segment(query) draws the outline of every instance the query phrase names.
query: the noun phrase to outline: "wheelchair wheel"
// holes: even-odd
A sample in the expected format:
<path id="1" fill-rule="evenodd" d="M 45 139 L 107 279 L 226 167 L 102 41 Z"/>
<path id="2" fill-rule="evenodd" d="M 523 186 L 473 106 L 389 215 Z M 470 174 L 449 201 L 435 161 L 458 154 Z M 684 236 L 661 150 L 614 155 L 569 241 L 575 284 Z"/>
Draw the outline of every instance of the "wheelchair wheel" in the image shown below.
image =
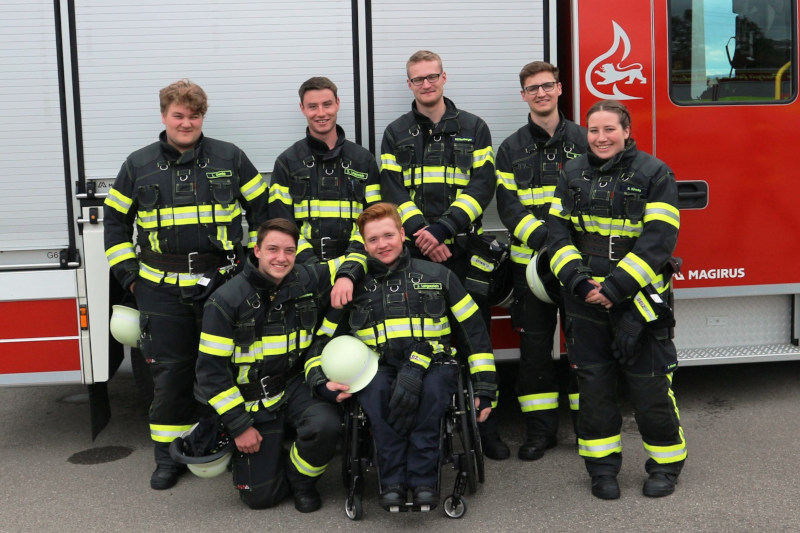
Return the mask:
<path id="1" fill-rule="evenodd" d="M 443 508 L 445 513 L 449 518 L 458 519 L 462 518 L 465 514 L 467 510 L 467 506 L 466 501 L 463 497 L 455 498 L 452 496 L 448 496 L 443 503 Z"/>
<path id="2" fill-rule="evenodd" d="M 474 408 L 474 405 L 470 405 L 469 414 L 471 430 L 471 449 L 474 454 L 478 482 L 484 483 L 485 479 L 485 468 L 484 459 L 478 426 L 477 417 L 477 409 Z M 467 398 L 474 398 L 474 391 L 471 380 L 467 378 Z"/>
<path id="3" fill-rule="evenodd" d="M 463 374 L 459 374 L 459 389 L 463 393 L 456 398 L 457 410 L 458 415 L 457 419 L 459 438 L 461 446 L 460 464 L 459 469 L 466 473 L 467 489 L 471 495 L 477 491 L 478 476 L 476 456 L 474 449 L 474 433 L 470 423 L 471 417 L 474 417 L 475 407 L 469 402 L 473 402 L 472 397 L 469 392 L 469 388 L 465 388 L 463 382 Z"/>
<path id="4" fill-rule="evenodd" d="M 345 512 L 347 517 L 351 520 L 359 520 L 362 518 L 363 512 L 362 498 L 360 494 L 356 494 L 347 498 L 345 504 Z"/>

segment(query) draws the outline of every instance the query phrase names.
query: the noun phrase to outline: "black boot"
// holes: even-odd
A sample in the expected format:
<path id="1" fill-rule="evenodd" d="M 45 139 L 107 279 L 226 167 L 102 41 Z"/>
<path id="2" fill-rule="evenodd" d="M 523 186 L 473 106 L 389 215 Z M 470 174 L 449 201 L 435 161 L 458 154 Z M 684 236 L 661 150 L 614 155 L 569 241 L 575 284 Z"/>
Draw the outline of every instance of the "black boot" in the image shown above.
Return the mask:
<path id="1" fill-rule="evenodd" d="M 653 498 L 667 496 L 673 493 L 677 484 L 677 474 L 662 472 L 654 472 L 649 474 L 649 478 L 645 482 L 642 489 L 643 495 Z"/>
<path id="2" fill-rule="evenodd" d="M 526 440 L 520 447 L 518 453 L 518 458 L 522 460 L 529 461 L 537 460 L 543 457 L 546 450 L 555 447 L 557 443 L 557 439 L 554 437 L 548 437 L 541 435 L 535 435 L 533 436 L 529 436 Z"/>
<path id="3" fill-rule="evenodd" d="M 592 476 L 591 485 L 591 491 L 594 496 L 598 498 L 607 500 L 618 499 L 620 496 L 620 488 L 616 476 L 612 475 L 598 475 Z"/>
<path id="4" fill-rule="evenodd" d="M 295 508 L 302 513 L 308 513 L 313 512 L 321 508 L 322 504 L 321 498 L 315 487 L 317 478 L 312 478 L 299 473 L 292 463 L 287 460 L 286 467 L 286 474 L 294 499 Z"/>
<path id="5" fill-rule="evenodd" d="M 169 453 L 169 443 L 159 443 L 155 443 L 154 452 L 155 461 L 157 466 L 151 476 L 150 483 L 151 488 L 155 490 L 165 490 L 174 486 L 177 482 L 179 477 L 188 470 L 186 466 L 175 462 L 171 457 Z"/>
<path id="6" fill-rule="evenodd" d="M 498 431 L 498 424 L 496 419 L 490 416 L 486 421 L 478 424 L 481 441 L 481 445 L 484 456 L 494 460 L 504 460 L 510 458 L 510 449 L 501 438 Z"/>

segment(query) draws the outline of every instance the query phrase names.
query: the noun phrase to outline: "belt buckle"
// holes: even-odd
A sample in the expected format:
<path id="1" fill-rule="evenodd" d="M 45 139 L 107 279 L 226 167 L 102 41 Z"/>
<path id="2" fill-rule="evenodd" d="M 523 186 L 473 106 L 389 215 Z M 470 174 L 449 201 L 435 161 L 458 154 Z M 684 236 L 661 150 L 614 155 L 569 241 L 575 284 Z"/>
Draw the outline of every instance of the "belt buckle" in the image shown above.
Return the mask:
<path id="1" fill-rule="evenodd" d="M 617 261 L 620 259 L 615 258 L 614 253 L 613 246 L 614 240 L 615 238 L 619 238 L 619 236 L 610 234 L 608 240 L 608 259 L 612 261 Z"/>
<path id="2" fill-rule="evenodd" d="M 325 261 L 329 260 L 325 251 L 325 245 L 326 247 L 325 241 L 331 239 L 331 237 L 324 236 L 326 237 L 320 237 L 320 255 L 322 260 Z"/>
<path id="3" fill-rule="evenodd" d="M 273 400 L 277 398 L 281 395 L 283 391 L 280 391 L 276 394 L 270 396 L 267 386 L 267 382 L 271 376 L 268 375 L 263 377 L 259 380 L 265 400 L 269 401 Z"/>
<path id="4" fill-rule="evenodd" d="M 194 259 L 192 256 L 198 255 L 198 252 L 194 251 L 195 252 L 191 252 L 187 255 L 187 259 L 189 274 L 193 275 L 196 274 L 193 270 L 193 263 Z"/>

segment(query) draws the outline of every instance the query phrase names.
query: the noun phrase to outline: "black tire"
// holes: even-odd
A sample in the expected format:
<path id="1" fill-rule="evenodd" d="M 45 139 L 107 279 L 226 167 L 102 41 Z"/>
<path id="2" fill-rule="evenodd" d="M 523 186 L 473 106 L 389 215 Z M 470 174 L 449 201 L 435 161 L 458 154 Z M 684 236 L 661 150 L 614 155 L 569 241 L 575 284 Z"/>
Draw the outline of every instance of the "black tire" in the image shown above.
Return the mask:
<path id="1" fill-rule="evenodd" d="M 347 497 L 345 504 L 345 512 L 347 517 L 351 520 L 357 521 L 361 519 L 363 515 L 363 508 L 362 497 L 360 494 L 356 494 L 351 497 Z"/>
<path id="2" fill-rule="evenodd" d="M 477 411 L 471 404 L 469 412 L 471 431 L 471 448 L 474 454 L 474 461 L 476 466 L 478 483 L 485 483 L 485 464 L 477 421 Z M 467 378 L 467 398 L 474 398 L 474 391 L 471 380 Z"/>
<path id="3" fill-rule="evenodd" d="M 443 509 L 447 517 L 454 519 L 460 519 L 466 514 L 467 508 L 467 504 L 465 499 L 461 497 L 456 500 L 453 496 L 448 496 L 443 503 Z"/>

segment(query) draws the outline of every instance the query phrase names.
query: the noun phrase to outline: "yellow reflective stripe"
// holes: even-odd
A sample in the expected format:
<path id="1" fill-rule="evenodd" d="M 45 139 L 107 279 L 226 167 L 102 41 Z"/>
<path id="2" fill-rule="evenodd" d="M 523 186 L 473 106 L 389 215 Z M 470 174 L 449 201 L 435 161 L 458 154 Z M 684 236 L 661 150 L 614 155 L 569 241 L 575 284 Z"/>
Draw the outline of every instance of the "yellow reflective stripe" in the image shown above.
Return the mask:
<path id="1" fill-rule="evenodd" d="M 532 258 L 533 250 L 527 246 L 523 244 L 512 244 L 510 248 L 510 258 L 512 262 L 523 265 L 527 265 Z"/>
<path id="2" fill-rule="evenodd" d="M 257 242 L 257 230 L 249 230 L 248 233 L 248 240 L 247 247 L 250 249 L 254 249 Z"/>
<path id="3" fill-rule="evenodd" d="M 668 203 L 658 202 L 646 203 L 646 205 L 643 220 L 645 224 L 656 220 L 664 222 L 673 226 L 677 229 L 680 227 L 680 214 L 678 209 Z"/>
<path id="4" fill-rule="evenodd" d="M 417 352 L 413 350 L 409 357 L 410 362 L 419 366 L 426 370 L 429 367 L 431 362 L 431 358 Z"/>
<path id="5" fill-rule="evenodd" d="M 526 214 L 513 230 L 513 235 L 523 243 L 526 243 L 535 230 L 544 224 L 544 222 L 536 218 L 530 214 Z"/>
<path id="6" fill-rule="evenodd" d="M 267 190 L 267 186 L 261 174 L 259 172 L 254 178 L 249 181 L 240 188 L 241 193 L 247 201 L 251 201 L 255 198 L 263 193 Z"/>
<path id="7" fill-rule="evenodd" d="M 162 282 L 173 285 L 177 284 L 180 286 L 194 286 L 205 274 L 171 273 L 166 273 L 140 262 L 139 276 L 155 283 L 160 283 Z"/>
<path id="8" fill-rule="evenodd" d="M 151 250 L 157 252 L 161 253 L 160 242 L 158 238 L 158 231 L 149 231 L 148 234 L 148 241 L 150 245 Z"/>
<path id="9" fill-rule="evenodd" d="M 289 190 L 289 186 L 283 186 L 277 183 L 273 183 L 270 187 L 269 200 L 271 202 L 279 201 L 287 206 L 291 206 L 292 200 Z"/>
<path id="10" fill-rule="evenodd" d="M 578 439 L 579 455 L 583 457 L 587 457 L 600 458 L 605 457 L 613 453 L 621 453 L 622 449 L 621 435 L 617 435 L 603 439 Z"/>
<path id="11" fill-rule="evenodd" d="M 222 392 L 211 398 L 208 402 L 215 410 L 219 414 L 221 415 L 238 405 L 244 404 L 244 400 L 239 389 L 235 386 Z"/>
<path id="12" fill-rule="evenodd" d="M 579 393 L 570 393 L 572 394 L 568 394 L 569 404 L 569 406 L 570 410 L 577 411 L 579 410 Z"/>
<path id="13" fill-rule="evenodd" d="M 636 280 L 641 288 L 652 282 L 656 275 L 652 268 L 642 259 L 632 252 L 628 252 L 625 256 L 619 263 L 618 266 Z"/>
<path id="14" fill-rule="evenodd" d="M 558 408 L 558 392 L 549 392 L 545 393 L 534 394 L 519 396 L 518 399 L 522 413 L 556 409 Z"/>
<path id="15" fill-rule="evenodd" d="M 416 215 L 423 216 L 421 210 L 411 201 L 401 204 L 398 209 L 403 225 L 411 218 Z"/>
<path id="16" fill-rule="evenodd" d="M 172 425 L 150 424 L 151 439 L 156 442 L 169 443 L 179 437 L 185 432 L 191 429 L 192 425 Z"/>
<path id="17" fill-rule="evenodd" d="M 680 438 L 680 443 L 672 445 L 664 446 L 651 445 L 643 441 L 644 448 L 649 457 L 660 464 L 668 464 L 682 461 L 686 459 L 688 455 L 684 435 L 681 427 L 679 434 Z"/>
<path id="18" fill-rule="evenodd" d="M 496 170 L 496 182 L 498 187 L 501 186 L 510 191 L 515 192 L 517 191 L 517 185 L 514 179 L 513 173 Z"/>
<path id="19" fill-rule="evenodd" d="M 105 252 L 110 267 L 128 259 L 136 259 L 133 243 L 131 242 L 124 242 L 108 248 Z"/>
<path id="20" fill-rule="evenodd" d="M 470 370 L 470 374 L 474 374 L 480 372 L 496 372 L 495 362 L 493 354 L 489 352 L 490 353 L 476 353 L 468 356 L 468 362 Z"/>
<path id="21" fill-rule="evenodd" d="M 382 198 L 381 193 L 381 188 L 379 183 L 374 185 L 367 185 L 365 193 L 365 203 L 370 204 L 380 202 Z"/>
<path id="22" fill-rule="evenodd" d="M 114 209 L 123 214 L 127 214 L 131 207 L 133 200 L 112 187 L 108 192 L 104 204 Z"/>
<path id="23" fill-rule="evenodd" d="M 487 146 L 486 148 L 478 149 L 473 152 L 473 168 L 478 168 L 482 166 L 488 162 L 494 163 L 493 150 L 491 146 Z"/>
<path id="24" fill-rule="evenodd" d="M 200 333 L 199 352 L 215 356 L 230 357 L 233 353 L 235 345 L 233 339 L 210 334 L 205 332 Z"/>
<path id="25" fill-rule="evenodd" d="M 478 201 L 469 195 L 462 193 L 461 192 L 451 206 L 451 208 L 458 208 L 464 211 L 468 216 L 471 222 L 477 219 L 483 212 L 483 210 Z"/>
<path id="26" fill-rule="evenodd" d="M 310 477 L 318 477 L 326 471 L 327 464 L 318 467 L 312 465 L 306 461 L 300 456 L 295 443 L 293 443 L 290 452 L 290 458 L 292 463 L 300 474 Z"/>
<path id="27" fill-rule="evenodd" d="M 336 329 L 338 324 L 332 321 L 325 317 L 320 327 L 317 331 L 317 335 L 332 337 Z"/>
<path id="28" fill-rule="evenodd" d="M 656 314 L 645 295 L 640 291 L 636 293 L 633 299 L 634 305 L 638 311 L 641 316 L 645 318 L 646 322 L 652 322 L 657 318 Z"/>
<path id="29" fill-rule="evenodd" d="M 308 374 L 311 369 L 317 367 L 321 367 L 321 356 L 316 356 L 308 359 L 304 366 L 304 373 L 307 378 Z"/>
<path id="30" fill-rule="evenodd" d="M 392 154 L 381 154 L 381 172 L 385 170 L 390 171 L 400 172 L 402 169 L 402 167 L 396 163 L 396 157 Z"/>
<path id="31" fill-rule="evenodd" d="M 550 264 L 553 272 L 558 276 L 559 273 L 566 264 L 574 260 L 581 261 L 581 256 L 577 249 L 574 245 L 568 245 L 556 251 L 551 258 Z"/>
<path id="32" fill-rule="evenodd" d="M 459 322 L 464 322 L 479 310 L 478 306 L 468 294 L 452 307 L 452 313 Z"/>

